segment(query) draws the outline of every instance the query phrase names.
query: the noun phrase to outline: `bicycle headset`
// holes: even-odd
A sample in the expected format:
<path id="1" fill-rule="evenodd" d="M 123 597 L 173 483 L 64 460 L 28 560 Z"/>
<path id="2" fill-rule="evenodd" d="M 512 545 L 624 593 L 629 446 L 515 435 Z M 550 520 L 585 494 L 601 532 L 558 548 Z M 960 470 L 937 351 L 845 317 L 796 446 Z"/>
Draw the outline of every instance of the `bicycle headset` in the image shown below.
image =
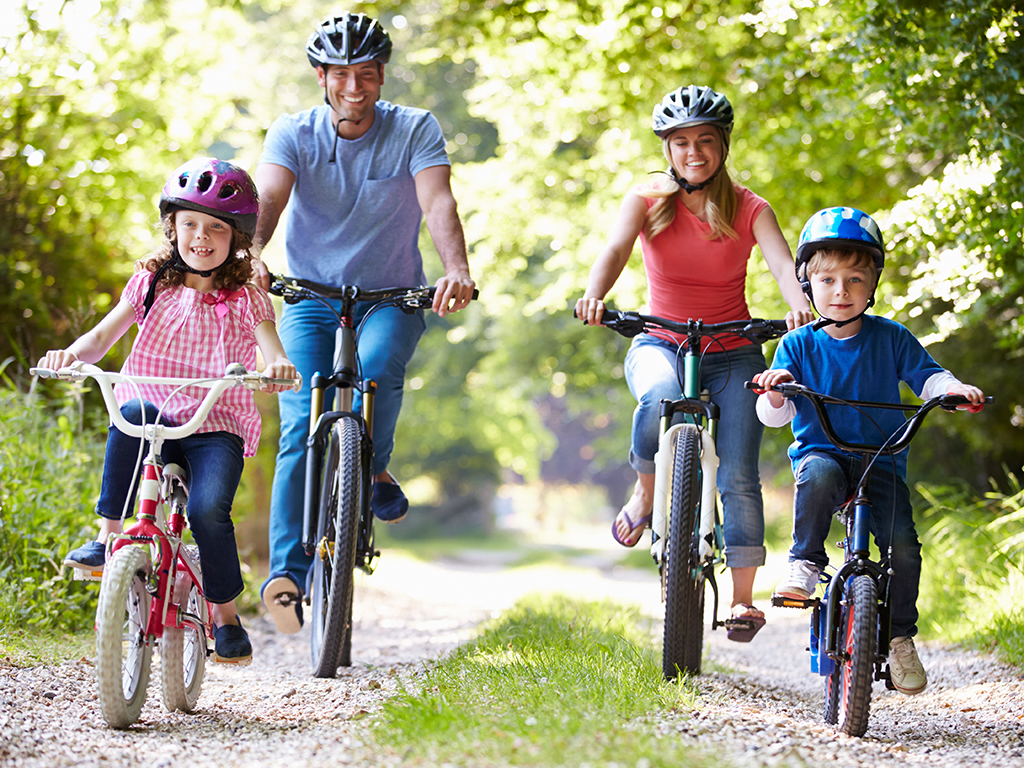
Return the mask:
<path id="1" fill-rule="evenodd" d="M 801 232 L 796 253 L 795 267 L 796 277 L 814 309 L 821 316 L 813 325 L 814 331 L 832 323 L 840 328 L 861 318 L 875 302 L 874 295 L 878 282 L 877 276 L 875 286 L 863 312 L 848 320 L 837 322 L 823 315 L 814 304 L 812 289 L 806 266 L 817 250 L 824 249 L 848 249 L 868 252 L 872 255 L 879 277 L 884 267 L 885 259 L 885 248 L 880 228 L 871 216 L 857 209 L 849 207 L 833 207 L 818 211 L 809 218 Z"/>
<path id="2" fill-rule="evenodd" d="M 721 132 L 725 151 L 718 169 L 705 181 L 696 185 L 691 184 L 677 173 L 674 167 L 670 167 L 668 174 L 687 193 L 701 190 L 708 186 L 722 169 L 729 149 L 730 138 L 734 122 L 734 113 L 728 98 L 708 87 L 691 84 L 680 88 L 666 95 L 660 104 L 655 107 L 652 117 L 652 127 L 655 134 L 664 141 L 670 133 L 680 128 L 709 124 L 717 126 Z"/>

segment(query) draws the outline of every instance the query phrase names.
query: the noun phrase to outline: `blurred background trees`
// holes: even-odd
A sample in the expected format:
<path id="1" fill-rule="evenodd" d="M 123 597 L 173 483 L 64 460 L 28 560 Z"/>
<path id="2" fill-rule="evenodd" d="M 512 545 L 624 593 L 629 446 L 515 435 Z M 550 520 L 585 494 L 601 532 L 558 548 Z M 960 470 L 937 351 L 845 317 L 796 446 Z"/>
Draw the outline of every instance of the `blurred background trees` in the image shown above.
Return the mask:
<path id="1" fill-rule="evenodd" d="M 854 205 L 880 217 L 890 250 L 877 310 L 911 326 L 946 368 L 997 396 L 998 404 L 977 417 L 932 419 L 933 438 L 916 441 L 916 476 L 938 480 L 962 479 L 980 491 L 1024 465 L 1022 245 L 1022 10 L 1009 0 L 858 0 L 672 1 L 514 0 L 381 2 L 348 5 L 384 20 L 396 44 L 382 97 L 435 111 L 445 131 L 481 301 L 445 321 L 432 319 L 410 374 L 393 469 L 438 510 L 487 508 L 499 483 L 511 480 L 602 484 L 613 507 L 622 502 L 631 474 L 624 467 L 632 402 L 622 379 L 623 339 L 574 321 L 570 312 L 625 191 L 667 165 L 649 126 L 650 111 L 666 92 L 689 82 L 706 83 L 729 95 L 738 116 L 729 161 L 735 179 L 770 200 L 792 245 L 808 215 L 827 205 Z M 0 13 L 0 359 L 11 386 L 27 387 L 27 369 L 45 349 L 68 343 L 107 311 L 156 231 L 158 193 L 169 171 L 197 154 L 212 154 L 254 169 L 265 130 L 277 115 L 318 104 L 323 97 L 302 51 L 311 27 L 329 10 L 321 4 L 272 0 L 148 0 L 24 0 Z M 274 451 L 273 398 L 266 398 L 267 435 L 238 507 L 263 511 Z M 755 253 L 748 292 L 755 315 L 780 317 L 784 310 L 776 288 Z M 608 300 L 621 308 L 639 308 L 645 300 L 642 264 L 635 257 Z M 777 430 L 765 443 L 765 461 L 782 467 L 786 436 Z M 272 269 L 283 269 L 280 233 L 266 253 Z M 424 234 L 428 278 L 440 276 L 440 264 Z M 105 362 L 117 366 L 128 349 L 126 339 Z"/>

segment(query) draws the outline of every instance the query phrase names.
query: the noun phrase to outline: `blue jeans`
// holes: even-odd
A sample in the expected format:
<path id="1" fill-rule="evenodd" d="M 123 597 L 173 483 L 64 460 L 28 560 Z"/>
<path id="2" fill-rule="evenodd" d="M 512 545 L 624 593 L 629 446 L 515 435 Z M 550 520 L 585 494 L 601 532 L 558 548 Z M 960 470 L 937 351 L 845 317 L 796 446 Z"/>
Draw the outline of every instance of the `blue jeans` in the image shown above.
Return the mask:
<path id="1" fill-rule="evenodd" d="M 244 466 L 242 437 L 229 432 L 219 431 L 195 434 L 180 440 L 164 440 L 162 454 L 165 464 L 176 463 L 183 467 L 188 478 L 189 492 L 187 515 L 192 534 L 199 548 L 205 596 L 209 602 L 217 604 L 228 603 L 240 595 L 244 589 L 231 516 L 232 505 Z M 97 513 L 107 519 L 120 520 L 127 501 L 129 513 L 133 515 L 139 476 L 132 471 L 139 461 L 139 439 L 127 436 L 111 425 L 108 435 L 100 496 L 96 506 Z M 142 424 L 140 401 L 134 400 L 122 405 L 121 412 L 129 423 Z M 145 401 L 145 423 L 154 423 L 159 409 L 153 404 Z M 147 442 L 142 455 L 144 459 L 149 446 Z"/>
<path id="2" fill-rule="evenodd" d="M 721 414 L 717 435 L 717 451 L 720 462 L 716 483 L 722 500 L 726 564 L 731 568 L 756 567 L 765 564 L 764 518 L 758 462 L 763 427 L 755 413 L 756 397 L 742 385 L 767 367 L 760 346 L 749 345 L 734 350 L 705 354 L 701 369 L 700 385 L 711 393 L 711 400 L 720 406 Z M 646 334 L 634 338 L 626 357 L 625 372 L 629 389 L 638 402 L 633 419 L 630 465 L 640 473 L 651 474 L 655 472 L 654 457 L 657 450 L 660 428 L 660 400 L 665 399 L 675 400 L 681 397 L 680 377 L 676 375 L 677 344 Z"/>
<path id="3" fill-rule="evenodd" d="M 869 482 L 869 495 L 872 503 L 870 531 L 884 560 L 892 541 L 893 552 L 891 564 L 894 574 L 890 579 L 891 623 L 892 637 L 915 636 L 918 613 L 916 605 L 922 566 L 921 547 L 914 523 L 909 491 L 905 482 L 884 465 L 886 458 L 880 458 L 873 469 Z M 793 539 L 789 560 L 808 560 L 823 569 L 829 561 L 825 546 L 834 510 L 846 501 L 854 491 L 861 474 L 859 457 L 835 453 L 812 452 L 801 460 L 796 470 Z M 895 528 L 892 522 L 895 509 Z"/>
<path id="4" fill-rule="evenodd" d="M 334 314 L 316 302 L 308 301 L 293 305 L 285 304 L 278 332 L 288 356 L 303 377 L 304 385 L 300 392 L 285 391 L 279 394 L 281 434 L 272 490 L 269 527 L 270 577 L 289 576 L 303 592 L 312 558 L 304 553 L 301 540 L 302 533 L 306 454 L 311 402 L 310 383 L 315 372 L 328 376 L 332 371 L 337 320 Z M 394 444 L 394 433 L 402 401 L 406 369 L 425 327 L 422 311 L 409 315 L 395 307 L 384 307 L 365 317 L 372 304 L 358 303 L 355 312 L 355 326 L 358 332 L 358 354 L 362 378 L 374 381 L 377 386 L 374 404 L 374 475 L 383 472 L 387 467 Z M 358 412 L 361 399 L 357 394 L 352 407 Z"/>

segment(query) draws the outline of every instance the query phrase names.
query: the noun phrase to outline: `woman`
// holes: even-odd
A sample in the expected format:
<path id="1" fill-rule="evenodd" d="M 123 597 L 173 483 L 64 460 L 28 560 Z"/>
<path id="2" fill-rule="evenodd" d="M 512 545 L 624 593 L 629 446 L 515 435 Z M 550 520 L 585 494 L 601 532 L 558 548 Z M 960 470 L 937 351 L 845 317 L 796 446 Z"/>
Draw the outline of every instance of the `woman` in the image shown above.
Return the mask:
<path id="1" fill-rule="evenodd" d="M 814 315 L 794 275 L 792 254 L 768 202 L 731 181 L 725 166 L 734 113 L 726 97 L 707 87 L 689 85 L 668 94 L 653 112 L 653 130 L 661 139 L 670 167 L 664 179 L 633 188 L 625 197 L 607 242 L 591 270 L 585 294 L 576 304 L 577 315 L 590 325 L 599 325 L 606 298 L 625 266 L 639 236 L 647 276 L 651 314 L 679 321 L 700 318 L 709 323 L 749 319 L 745 293 L 746 265 L 756 243 L 791 310 L 785 316 L 790 329 L 811 321 Z M 753 629 L 730 631 L 731 639 L 748 642 L 764 623 L 764 613 L 751 605 L 756 568 L 765 563 L 763 504 L 757 465 L 762 428 L 755 414 L 755 400 L 742 384 L 765 368 L 761 348 L 739 337 L 713 342 L 701 365 L 701 384 L 723 411 L 718 434 L 719 469 L 717 483 L 722 497 L 726 563 L 733 577 L 732 618 Z M 661 399 L 678 399 L 680 392 L 676 370 L 677 349 L 683 339 L 666 331 L 636 336 L 626 357 L 626 381 L 638 403 L 633 422 L 630 464 L 638 473 L 633 495 L 616 517 L 611 533 L 622 546 L 635 546 L 652 518 L 654 484 L 654 459 L 658 438 L 658 405 Z"/>

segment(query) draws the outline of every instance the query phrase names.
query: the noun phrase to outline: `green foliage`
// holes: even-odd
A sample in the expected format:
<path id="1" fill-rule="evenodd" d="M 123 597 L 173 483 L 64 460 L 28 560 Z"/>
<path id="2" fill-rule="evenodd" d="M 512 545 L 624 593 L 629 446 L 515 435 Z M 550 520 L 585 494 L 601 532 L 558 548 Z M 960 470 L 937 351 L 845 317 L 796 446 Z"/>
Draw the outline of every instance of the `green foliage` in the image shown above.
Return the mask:
<path id="1" fill-rule="evenodd" d="M 0 626 L 35 631 L 76 630 L 91 626 L 96 591 L 83 582 L 73 582 L 61 567 L 66 551 L 96 536 L 93 505 L 98 494 L 104 447 L 96 424 L 83 426 L 80 396 L 69 385 L 60 401 L 50 404 L 35 395 L 24 395 L 11 388 L 0 389 L 0 553 L 0 579 L 4 585 L 0 606 Z"/>
<path id="2" fill-rule="evenodd" d="M 686 710 L 694 703 L 690 682 L 665 683 L 646 628 L 634 610 L 558 597 L 525 599 L 487 626 L 478 638 L 428 670 L 416 691 L 404 691 L 386 703 L 373 735 L 380 744 L 432 762 L 472 763 L 491 765 L 633 764 L 640 760 L 652 765 L 695 765 L 694 756 L 673 739 L 653 737 L 649 729 L 633 729 L 632 723 L 650 713 Z"/>
<path id="3" fill-rule="evenodd" d="M 916 487 L 930 504 L 923 514 L 922 536 L 924 567 L 920 601 L 921 625 L 927 632 L 994 650 L 1005 660 L 1018 665 L 1024 663 L 1024 613 L 1020 608 L 1024 595 L 1024 489 L 1014 473 L 1007 473 L 1012 485 L 1010 494 L 992 491 L 979 500 L 967 487 Z"/>

